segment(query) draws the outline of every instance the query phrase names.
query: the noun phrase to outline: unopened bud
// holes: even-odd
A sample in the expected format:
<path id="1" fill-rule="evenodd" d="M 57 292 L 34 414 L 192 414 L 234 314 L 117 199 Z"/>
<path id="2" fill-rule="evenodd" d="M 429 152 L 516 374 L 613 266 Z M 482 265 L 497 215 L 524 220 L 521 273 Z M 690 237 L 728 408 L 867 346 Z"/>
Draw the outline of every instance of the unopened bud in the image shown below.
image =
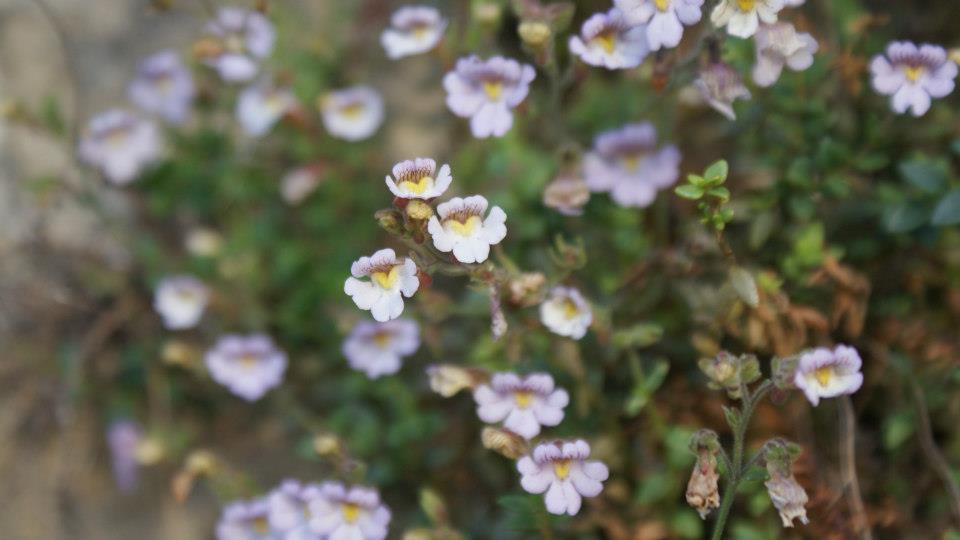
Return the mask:
<path id="1" fill-rule="evenodd" d="M 474 18 L 480 23 L 486 25 L 495 25 L 500 21 L 502 14 L 502 8 L 499 4 L 492 2 L 479 2 L 474 5 L 473 12 Z"/>
<path id="2" fill-rule="evenodd" d="M 427 368 L 427 372 L 431 389 L 437 393 L 444 397 L 451 397 L 461 391 L 467 389 L 472 389 L 483 380 L 484 374 L 478 370 L 471 369 L 449 364 L 432 365 Z"/>
<path id="3" fill-rule="evenodd" d="M 339 455 L 341 452 L 341 444 L 340 440 L 337 436 L 330 434 L 320 434 L 315 436 L 312 442 L 313 448 L 317 455 L 323 457 L 327 457 Z"/>
<path id="4" fill-rule="evenodd" d="M 195 348 L 185 342 L 177 340 L 171 340 L 164 343 L 161 353 L 161 357 L 164 363 L 176 366 L 190 366 L 197 354 Z"/>
<path id="5" fill-rule="evenodd" d="M 224 51 L 224 47 L 221 41 L 215 38 L 207 37 L 199 40 L 194 43 L 192 49 L 192 53 L 195 58 L 202 60 L 219 57 Z"/>
<path id="6" fill-rule="evenodd" d="M 429 219 L 433 214 L 433 210 L 430 205 L 423 201 L 418 199 L 413 199 L 408 201 L 405 209 L 408 216 L 412 219 L 420 221 Z"/>
<path id="7" fill-rule="evenodd" d="M 482 430 L 481 437 L 482 443 L 485 448 L 496 452 L 510 459 L 518 459 L 529 452 L 529 448 L 525 439 L 517 434 L 505 429 L 490 427 L 486 427 Z"/>
<path id="8" fill-rule="evenodd" d="M 434 525 L 441 525 L 447 522 L 448 516 L 446 505 L 440 495 L 435 491 L 429 488 L 421 489 L 420 498 L 420 505 L 426 515 Z"/>
<path id="9" fill-rule="evenodd" d="M 531 305 L 535 303 L 539 303 L 542 299 L 540 296 L 543 288 L 546 283 L 546 279 L 545 275 L 539 272 L 533 272 L 529 273 L 522 273 L 509 281 L 510 301 L 515 304 L 526 305 Z"/>
<path id="10" fill-rule="evenodd" d="M 187 459 L 185 470 L 196 475 L 203 475 L 208 474 L 213 471 L 216 465 L 216 458 L 211 452 L 204 450 L 199 450 L 190 454 Z"/>
<path id="11" fill-rule="evenodd" d="M 394 235 L 403 235 L 402 217 L 396 210 L 390 209 L 383 209 L 375 213 L 375 217 L 380 227 L 384 229 L 387 232 Z"/>
<path id="12" fill-rule="evenodd" d="M 162 460 L 165 454 L 165 450 L 163 445 L 153 437 L 146 437 L 139 442 L 135 451 L 135 456 L 138 462 L 142 465 L 150 466 L 155 464 Z"/>
<path id="13" fill-rule="evenodd" d="M 190 231 L 185 240 L 185 247 L 190 254 L 200 257 L 211 257 L 215 256 L 219 253 L 223 243 L 222 237 L 217 231 L 207 228 L 195 228 Z"/>
<path id="14" fill-rule="evenodd" d="M 489 287 L 489 293 L 491 316 L 491 329 L 494 339 L 498 339 L 504 335 L 509 327 L 504 313 L 501 304 L 499 289 L 495 283 L 491 283 Z"/>
<path id="15" fill-rule="evenodd" d="M 709 388 L 725 390 L 732 399 L 740 399 L 741 387 L 752 383 L 759 379 L 761 375 L 758 359 L 753 355 L 744 355 L 736 356 L 726 351 L 722 351 L 713 358 L 702 358 L 698 363 L 699 368 L 709 378 Z"/>
<path id="16" fill-rule="evenodd" d="M 584 207 L 590 198 L 590 191 L 584 180 L 579 175 L 561 174 L 546 186 L 543 196 L 543 201 L 546 206 L 566 215 L 574 216 L 581 215 Z"/>
<path id="17" fill-rule="evenodd" d="M 950 60 L 957 64 L 960 64 L 960 47 L 956 48 L 950 49 L 948 54 Z"/>
<path id="18" fill-rule="evenodd" d="M 518 33 L 524 43 L 535 49 L 543 47 L 552 36 L 552 32 L 549 25 L 541 21 L 522 21 L 518 27 Z"/>

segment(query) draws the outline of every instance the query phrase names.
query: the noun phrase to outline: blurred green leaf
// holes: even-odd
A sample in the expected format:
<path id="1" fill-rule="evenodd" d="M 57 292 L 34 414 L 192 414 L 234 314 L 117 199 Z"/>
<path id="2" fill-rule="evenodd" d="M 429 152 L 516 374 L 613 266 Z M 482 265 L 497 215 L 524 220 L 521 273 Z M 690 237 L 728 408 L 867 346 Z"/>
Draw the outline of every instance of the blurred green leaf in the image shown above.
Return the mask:
<path id="1" fill-rule="evenodd" d="M 927 193 L 939 193 L 946 187 L 947 181 L 947 170 L 944 164 L 918 158 L 910 161 L 900 163 L 898 169 L 902 178 L 915 187 Z"/>
<path id="2" fill-rule="evenodd" d="M 684 184 L 675 188 L 675 193 L 684 198 L 692 200 L 697 200 L 703 197 L 704 191 L 702 188 L 688 184 Z"/>
<path id="3" fill-rule="evenodd" d="M 705 179 L 712 184 L 721 184 L 727 179 L 729 171 L 729 167 L 726 160 L 719 160 L 710 165 L 706 170 L 704 174 Z"/>
<path id="4" fill-rule="evenodd" d="M 916 202 L 905 202 L 887 209 L 884 213 L 883 218 L 884 224 L 888 231 L 898 233 L 909 232 L 921 226 L 928 221 L 929 215 L 929 211 L 926 206 Z"/>
<path id="5" fill-rule="evenodd" d="M 952 225 L 960 223 L 960 189 L 955 189 L 942 198 L 934 209 L 931 219 L 931 223 L 938 226 Z"/>

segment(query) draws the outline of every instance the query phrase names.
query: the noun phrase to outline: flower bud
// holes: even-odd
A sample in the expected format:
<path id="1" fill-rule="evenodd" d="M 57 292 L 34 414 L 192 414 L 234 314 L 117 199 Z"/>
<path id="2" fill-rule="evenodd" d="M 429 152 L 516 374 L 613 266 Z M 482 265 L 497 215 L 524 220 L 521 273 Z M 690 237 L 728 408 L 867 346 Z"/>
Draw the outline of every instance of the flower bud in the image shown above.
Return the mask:
<path id="1" fill-rule="evenodd" d="M 949 50 L 948 55 L 949 59 L 955 63 L 960 65 L 960 47 Z"/>
<path id="2" fill-rule="evenodd" d="M 206 450 L 198 450 L 190 454 L 187 459 L 185 470 L 193 474 L 198 475 L 208 474 L 213 471 L 216 465 L 216 458 L 212 453 Z"/>
<path id="3" fill-rule="evenodd" d="M 481 382 L 486 376 L 478 370 L 462 367 L 450 364 L 440 364 L 431 366 L 427 368 L 427 372 L 431 389 L 437 393 L 444 397 L 451 397 L 461 391 L 467 389 L 472 389 Z"/>
<path id="4" fill-rule="evenodd" d="M 433 215 L 433 210 L 430 205 L 423 201 L 418 199 L 412 199 L 408 201 L 405 209 L 407 214 L 410 218 L 418 221 L 427 220 Z"/>
<path id="5" fill-rule="evenodd" d="M 209 37 L 203 38 L 194 43 L 192 47 L 192 53 L 195 58 L 202 60 L 219 57 L 224 52 L 224 48 L 222 42 L 216 38 Z"/>
<path id="6" fill-rule="evenodd" d="M 686 495 L 686 502 L 697 511 L 702 519 L 706 518 L 712 510 L 719 507 L 720 499 L 718 488 L 717 460 L 715 455 L 705 448 L 700 450 L 698 457 L 687 486 Z"/>
<path id="7" fill-rule="evenodd" d="M 518 459 L 528 453 L 529 449 L 526 440 L 517 434 L 505 429 L 490 427 L 486 427 L 482 430 L 481 437 L 482 443 L 485 448 L 496 452 L 510 459 Z"/>
<path id="8" fill-rule="evenodd" d="M 479 23 L 490 26 L 496 25 L 500 20 L 502 16 L 502 8 L 498 3 L 487 1 L 482 1 L 474 4 L 473 11 L 473 16 Z"/>
<path id="9" fill-rule="evenodd" d="M 712 359 L 705 358 L 698 361 L 698 366 L 710 381 L 708 386 L 713 389 L 725 390 L 732 399 L 740 399 L 741 387 L 753 383 L 761 377 L 758 359 L 753 355 L 742 355 L 738 357 L 726 351 L 722 351 Z"/>
<path id="10" fill-rule="evenodd" d="M 524 305 L 530 305 L 541 302 L 540 294 L 546 282 L 546 277 L 541 272 L 533 272 L 529 273 L 523 273 L 511 279 L 508 285 L 510 293 L 510 301 L 515 304 Z"/>
<path id="11" fill-rule="evenodd" d="M 187 251 L 192 255 L 199 257 L 212 257 L 219 254 L 223 241 L 222 236 L 216 231 L 209 228 L 193 228 L 188 234 L 185 240 L 185 246 Z"/>
<path id="12" fill-rule="evenodd" d="M 171 340 L 164 343 L 161 353 L 161 358 L 165 364 L 185 367 L 190 366 L 197 357 L 198 351 L 190 345 L 182 341 L 176 340 Z"/>
<path id="13" fill-rule="evenodd" d="M 326 433 L 316 435 L 313 439 L 312 444 L 314 450 L 319 457 L 327 457 L 339 455 L 341 452 L 341 443 L 338 437 L 332 434 Z"/>
<path id="14" fill-rule="evenodd" d="M 387 232 L 394 235 L 402 235 L 403 233 L 402 218 L 396 210 L 388 209 L 384 209 L 376 212 L 375 217 L 380 227 L 384 229 Z"/>
<path id="15" fill-rule="evenodd" d="M 522 21 L 518 27 L 518 33 L 524 43 L 534 49 L 540 49 L 545 45 L 552 36 L 552 31 L 547 23 L 540 21 Z"/>
<path id="16" fill-rule="evenodd" d="M 583 208 L 590 199 L 590 191 L 584 180 L 579 175 L 567 174 L 560 174 L 546 187 L 543 196 L 543 202 L 545 206 L 556 210 L 564 215 L 575 216 L 582 214 Z"/>
<path id="17" fill-rule="evenodd" d="M 163 445 L 155 437 L 144 437 L 137 445 L 135 452 L 135 456 L 138 463 L 148 466 L 153 465 L 162 460 L 166 453 Z"/>

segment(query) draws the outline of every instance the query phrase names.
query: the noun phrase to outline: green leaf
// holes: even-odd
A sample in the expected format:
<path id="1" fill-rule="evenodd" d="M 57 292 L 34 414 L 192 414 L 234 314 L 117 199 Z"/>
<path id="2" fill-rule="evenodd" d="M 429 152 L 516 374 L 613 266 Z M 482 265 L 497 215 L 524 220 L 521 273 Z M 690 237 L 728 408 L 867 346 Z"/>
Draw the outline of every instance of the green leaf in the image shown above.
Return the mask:
<path id="1" fill-rule="evenodd" d="M 688 182 L 693 185 L 699 187 L 704 188 L 708 186 L 709 184 L 706 179 L 701 176 L 693 174 L 689 174 L 687 178 Z"/>
<path id="2" fill-rule="evenodd" d="M 703 176 L 712 184 L 722 184 L 727 178 L 729 170 L 728 163 L 724 160 L 719 160 L 708 167 Z"/>
<path id="3" fill-rule="evenodd" d="M 723 411 L 728 424 L 732 430 L 736 431 L 741 421 L 741 414 L 739 410 L 728 406 L 723 406 Z"/>
<path id="4" fill-rule="evenodd" d="M 931 219 L 931 223 L 938 226 L 952 225 L 960 222 L 960 189 L 954 189 L 941 199 L 935 208 Z"/>
<path id="5" fill-rule="evenodd" d="M 703 197 L 705 191 L 701 188 L 690 184 L 685 184 L 677 187 L 675 190 L 676 194 L 684 198 L 692 200 L 697 200 Z"/>
<path id="6" fill-rule="evenodd" d="M 898 167 L 901 177 L 913 186 L 927 193 L 940 193 L 945 189 L 947 182 L 947 172 L 946 168 L 943 164 L 921 159 L 915 159 L 910 161 L 900 163 Z"/>
<path id="7" fill-rule="evenodd" d="M 909 232 L 921 226 L 928 220 L 929 212 L 924 206 L 916 202 L 908 201 L 889 208 L 884 212 L 883 219 L 884 224 L 888 231 L 895 233 Z"/>
<path id="8" fill-rule="evenodd" d="M 912 436 L 915 430 L 915 423 L 912 415 L 908 412 L 902 412 L 888 418 L 883 427 L 883 438 L 885 447 L 892 450 L 898 448 Z"/>
<path id="9" fill-rule="evenodd" d="M 707 193 L 708 194 L 719 199 L 723 202 L 727 202 L 730 198 L 731 195 L 729 190 L 725 187 L 719 186 L 721 187 L 715 187 L 708 190 Z"/>
<path id="10" fill-rule="evenodd" d="M 759 295 L 756 283 L 751 273 L 742 267 L 737 266 L 730 269 L 729 274 L 729 280 L 735 291 L 742 301 L 752 307 L 757 307 L 759 304 Z"/>

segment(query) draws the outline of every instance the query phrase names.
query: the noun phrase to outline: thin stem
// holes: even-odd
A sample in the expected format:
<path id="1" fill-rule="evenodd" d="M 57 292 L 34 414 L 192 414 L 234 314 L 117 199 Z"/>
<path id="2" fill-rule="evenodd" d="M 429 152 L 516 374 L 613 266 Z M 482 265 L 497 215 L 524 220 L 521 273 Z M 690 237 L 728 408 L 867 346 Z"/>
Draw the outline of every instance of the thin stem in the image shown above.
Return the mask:
<path id="1" fill-rule="evenodd" d="M 841 435 L 840 439 L 841 475 L 845 488 L 849 493 L 849 503 L 855 529 L 863 540 L 872 540 L 873 536 L 866 514 L 861 494 L 856 470 L 855 457 L 855 418 L 852 403 L 848 395 L 840 397 L 840 423 Z"/>
<path id="2" fill-rule="evenodd" d="M 919 443 L 930 464 L 943 483 L 950 497 L 951 509 L 955 518 L 960 524 L 960 488 L 954 478 L 948 462 L 934 440 L 929 415 L 929 411 L 922 390 L 915 377 L 911 376 L 909 378 L 919 423 L 918 427 Z"/>

